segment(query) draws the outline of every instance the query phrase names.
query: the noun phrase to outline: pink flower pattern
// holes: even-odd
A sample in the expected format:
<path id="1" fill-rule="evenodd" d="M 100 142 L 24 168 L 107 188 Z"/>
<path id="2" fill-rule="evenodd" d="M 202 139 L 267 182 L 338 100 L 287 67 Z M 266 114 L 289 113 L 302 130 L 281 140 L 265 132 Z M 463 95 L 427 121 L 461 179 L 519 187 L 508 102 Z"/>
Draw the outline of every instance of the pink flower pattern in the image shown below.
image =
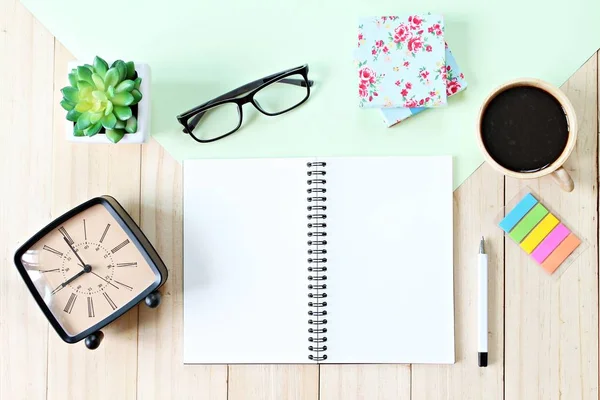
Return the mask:
<path id="1" fill-rule="evenodd" d="M 445 80 L 446 86 L 446 92 L 447 96 L 451 96 L 457 93 L 461 90 L 462 86 L 459 80 L 463 80 L 465 75 L 461 72 L 458 77 L 454 75 L 454 71 L 452 70 L 451 66 L 442 66 L 438 74 L 441 78 Z"/>
<path id="2" fill-rule="evenodd" d="M 380 18 L 383 23 L 387 22 L 388 20 L 390 21 L 394 21 L 400 18 L 397 16 L 383 16 Z"/>
<path id="3" fill-rule="evenodd" d="M 377 61 L 378 58 L 381 53 L 386 53 L 389 51 L 387 47 L 386 45 L 385 47 L 383 40 L 377 40 L 373 46 L 372 45 L 372 49 L 371 53 L 373 56 L 373 61 Z"/>
<path id="4" fill-rule="evenodd" d="M 441 17 L 429 14 L 413 15 L 404 17 L 382 16 L 374 20 L 363 18 L 359 27 L 359 44 L 360 52 L 356 54 L 359 76 L 359 97 L 361 107 L 433 107 L 446 103 L 447 93 L 455 90 L 455 86 L 448 88 L 444 86 L 439 66 L 445 64 L 445 53 L 443 35 L 444 26 Z"/>
<path id="5" fill-rule="evenodd" d="M 397 44 L 397 48 L 401 48 L 403 43 L 410 37 L 410 28 L 405 24 L 403 23 L 399 25 L 399 26 L 395 28 L 393 38 L 390 32 L 390 34 L 389 34 L 393 41 L 393 42 Z"/>
<path id="6" fill-rule="evenodd" d="M 447 85 L 443 90 L 449 98 L 466 89 L 468 85 L 462 72 L 447 44 L 445 44 L 446 58 L 445 56 L 446 64 L 449 68 L 443 67 L 431 73 L 434 77 L 434 81 L 442 82 L 442 78 Z M 404 103 L 399 100 L 397 108 L 383 108 L 379 111 L 382 113 L 384 122 L 387 127 L 391 127 L 411 117 L 420 113 L 427 109 L 418 107 L 419 101 L 409 102 L 409 105 L 415 104 L 415 107 L 409 108 L 399 107 Z M 398 91 L 402 91 L 399 79 L 394 87 Z M 428 92 L 428 97 L 434 97 L 436 91 L 432 90 Z M 449 77 L 450 82 L 445 81 Z M 381 93 L 385 96 L 387 94 Z"/>
<path id="7" fill-rule="evenodd" d="M 365 38 L 363 32 L 362 33 L 363 27 L 363 25 L 359 25 L 358 36 L 358 47 L 359 49 L 364 42 L 365 42 Z"/>
<path id="8" fill-rule="evenodd" d="M 429 41 L 429 37 L 424 34 L 423 26 L 426 22 L 424 18 L 415 14 L 414 16 L 409 16 L 407 23 L 403 22 L 398 25 L 394 30 L 393 34 L 389 33 L 389 39 L 395 43 L 397 49 L 403 49 L 406 45 L 410 53 L 411 53 L 414 58 L 418 52 L 423 51 L 429 52 L 433 51 L 433 47 L 427 43 Z M 443 33 L 443 28 L 439 22 L 428 27 L 427 31 L 430 36 L 441 36 Z"/>
<path id="9" fill-rule="evenodd" d="M 372 102 L 374 97 L 379 97 L 378 88 L 385 74 L 377 74 L 372 68 L 365 66 L 366 61 L 359 64 L 359 94 L 361 105 L 364 105 L 365 103 Z"/>

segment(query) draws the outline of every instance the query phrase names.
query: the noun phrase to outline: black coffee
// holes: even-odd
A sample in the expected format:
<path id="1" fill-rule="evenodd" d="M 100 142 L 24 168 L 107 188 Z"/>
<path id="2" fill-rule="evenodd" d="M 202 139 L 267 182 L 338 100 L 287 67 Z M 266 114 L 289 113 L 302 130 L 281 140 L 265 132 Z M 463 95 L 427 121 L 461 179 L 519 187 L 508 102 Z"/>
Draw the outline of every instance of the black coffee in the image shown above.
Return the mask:
<path id="1" fill-rule="evenodd" d="M 483 144 L 492 158 L 503 167 L 516 172 L 534 172 L 544 169 L 559 158 L 566 146 L 569 133 L 567 118 L 561 104 L 551 95 L 545 91 L 534 87 L 522 86 L 506 90 L 497 95 L 488 105 L 484 113 L 481 124 L 481 129 Z"/>

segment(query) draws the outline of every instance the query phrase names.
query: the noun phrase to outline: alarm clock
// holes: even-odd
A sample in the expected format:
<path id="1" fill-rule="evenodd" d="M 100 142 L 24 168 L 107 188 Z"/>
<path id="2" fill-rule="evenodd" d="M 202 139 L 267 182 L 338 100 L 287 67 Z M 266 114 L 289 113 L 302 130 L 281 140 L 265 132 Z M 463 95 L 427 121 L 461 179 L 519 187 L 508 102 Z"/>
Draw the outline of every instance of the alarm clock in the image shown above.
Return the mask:
<path id="1" fill-rule="evenodd" d="M 143 301 L 152 309 L 160 304 L 160 294 L 157 289 L 165 283 L 168 275 L 167 268 L 152 245 L 124 208 L 111 196 L 102 196 L 91 199 L 60 216 L 24 243 L 15 253 L 14 262 L 29 291 L 58 335 L 67 343 L 75 343 L 85 339 L 85 345 L 92 350 L 99 346 L 104 336 L 100 330 Z"/>

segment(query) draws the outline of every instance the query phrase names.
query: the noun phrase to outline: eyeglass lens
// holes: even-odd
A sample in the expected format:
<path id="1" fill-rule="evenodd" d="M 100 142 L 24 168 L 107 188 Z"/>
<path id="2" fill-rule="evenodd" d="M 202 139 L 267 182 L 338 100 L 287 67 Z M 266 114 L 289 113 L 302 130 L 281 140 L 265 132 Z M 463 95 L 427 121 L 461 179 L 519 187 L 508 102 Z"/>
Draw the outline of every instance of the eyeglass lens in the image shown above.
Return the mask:
<path id="1" fill-rule="evenodd" d="M 309 94 L 309 89 L 304 78 L 300 73 L 294 75 L 285 77 L 264 87 L 254 94 L 253 99 L 255 103 L 263 113 L 271 115 L 283 113 L 297 106 L 305 100 Z M 193 128 L 192 133 L 198 140 L 213 140 L 226 135 L 236 130 L 241 124 L 241 114 L 236 103 L 231 102 L 215 106 L 203 111 L 201 117 Z M 190 121 L 194 119 L 193 116 Z"/>

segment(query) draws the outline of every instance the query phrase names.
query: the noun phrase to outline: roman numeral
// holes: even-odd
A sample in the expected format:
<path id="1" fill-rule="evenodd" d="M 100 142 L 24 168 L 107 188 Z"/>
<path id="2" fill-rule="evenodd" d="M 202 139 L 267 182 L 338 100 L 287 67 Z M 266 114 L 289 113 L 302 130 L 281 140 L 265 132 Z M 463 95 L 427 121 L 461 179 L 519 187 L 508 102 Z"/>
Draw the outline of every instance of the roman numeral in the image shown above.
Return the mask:
<path id="1" fill-rule="evenodd" d="M 77 298 L 77 295 L 73 293 L 71 293 L 71 295 L 63 311 L 69 314 L 70 314 L 73 308 L 75 302 Z"/>
<path id="2" fill-rule="evenodd" d="M 95 317 L 94 307 L 93 302 L 93 298 L 91 297 L 87 297 L 88 315 L 88 317 L 92 318 Z"/>
<path id="3" fill-rule="evenodd" d="M 108 223 L 101 237 L 99 242 L 102 243 L 103 243 L 103 241 L 111 225 L 109 224 Z"/>
<path id="4" fill-rule="evenodd" d="M 86 225 L 86 221 L 87 220 L 83 219 L 83 224 L 84 236 L 84 240 L 88 241 L 87 240 L 87 236 Z"/>
<path id="5" fill-rule="evenodd" d="M 134 289 L 132 287 L 118 281 L 113 279 L 114 282 L 125 287 L 131 291 Z"/>
<path id="6" fill-rule="evenodd" d="M 46 250 L 61 257 L 63 256 L 63 253 L 49 246 L 45 245 L 43 246 L 43 250 Z"/>
<path id="7" fill-rule="evenodd" d="M 115 254 L 118 251 L 125 246 L 131 242 L 127 239 L 121 243 L 111 250 L 111 253 Z"/>
<path id="8" fill-rule="evenodd" d="M 116 267 L 137 267 L 137 262 L 129 262 L 127 263 L 117 263 Z"/>
<path id="9" fill-rule="evenodd" d="M 117 306 L 116 305 L 105 291 L 104 293 L 103 291 L 103 295 L 109 304 L 112 309 L 115 310 L 116 310 Z"/>
<path id="10" fill-rule="evenodd" d="M 61 227 L 58 229 L 65 239 L 70 245 L 73 245 L 74 242 L 64 227 Z"/>

